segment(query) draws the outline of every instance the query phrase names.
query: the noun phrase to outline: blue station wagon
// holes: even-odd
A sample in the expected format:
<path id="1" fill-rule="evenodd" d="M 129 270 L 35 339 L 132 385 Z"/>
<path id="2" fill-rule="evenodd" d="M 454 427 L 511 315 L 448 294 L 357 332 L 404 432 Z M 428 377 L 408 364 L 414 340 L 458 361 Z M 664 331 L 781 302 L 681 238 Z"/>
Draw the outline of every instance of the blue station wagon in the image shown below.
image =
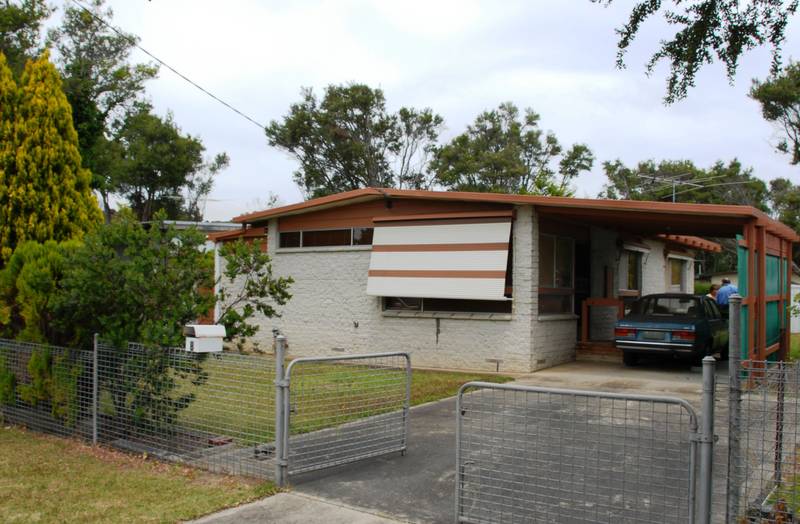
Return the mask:
<path id="1" fill-rule="evenodd" d="M 722 316 L 718 307 L 714 300 L 702 295 L 680 294 L 679 293 L 647 295 L 634 302 L 628 314 L 615 325 L 615 346 L 623 352 L 624 363 L 629 366 L 636 365 L 641 356 L 661 356 L 686 359 L 696 361 L 719 352 L 724 358 L 727 354 L 728 334 L 727 320 Z"/>

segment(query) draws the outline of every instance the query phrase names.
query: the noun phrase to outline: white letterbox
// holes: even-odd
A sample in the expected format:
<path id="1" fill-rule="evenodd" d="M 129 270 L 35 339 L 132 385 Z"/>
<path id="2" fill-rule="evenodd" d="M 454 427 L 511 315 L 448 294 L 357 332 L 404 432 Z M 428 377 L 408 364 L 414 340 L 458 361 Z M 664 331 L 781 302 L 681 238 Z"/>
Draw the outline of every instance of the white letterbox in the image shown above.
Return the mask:
<path id="1" fill-rule="evenodd" d="M 186 337 L 186 351 L 198 353 L 219 352 L 223 351 L 223 339 L 226 335 L 225 327 L 221 325 L 186 325 L 184 328 L 184 334 Z"/>

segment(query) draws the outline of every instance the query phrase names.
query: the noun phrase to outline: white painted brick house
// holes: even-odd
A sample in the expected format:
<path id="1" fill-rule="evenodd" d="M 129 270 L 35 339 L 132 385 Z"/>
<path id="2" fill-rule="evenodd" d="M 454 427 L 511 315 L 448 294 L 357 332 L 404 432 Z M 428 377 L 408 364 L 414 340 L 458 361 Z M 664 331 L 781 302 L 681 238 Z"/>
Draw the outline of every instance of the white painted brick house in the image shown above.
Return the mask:
<path id="1" fill-rule="evenodd" d="M 690 229 L 692 214 L 711 213 L 716 206 L 689 206 L 691 213 L 667 214 L 673 204 L 622 202 L 491 194 L 390 190 L 368 188 L 238 217 L 243 229 L 209 236 L 218 244 L 239 238 L 264 240 L 276 274 L 293 277 L 292 297 L 279 318 L 257 320 L 261 347 L 270 346 L 273 328 L 287 335 L 293 356 L 392 351 L 410 351 L 415 367 L 517 372 L 529 372 L 574 360 L 582 332 L 595 340 L 610 339 L 621 302 L 642 294 L 670 291 L 693 292 L 694 249 L 719 249 L 716 244 L 694 237 L 679 236 Z M 652 223 L 653 208 L 642 204 L 656 204 L 657 224 Z"/>

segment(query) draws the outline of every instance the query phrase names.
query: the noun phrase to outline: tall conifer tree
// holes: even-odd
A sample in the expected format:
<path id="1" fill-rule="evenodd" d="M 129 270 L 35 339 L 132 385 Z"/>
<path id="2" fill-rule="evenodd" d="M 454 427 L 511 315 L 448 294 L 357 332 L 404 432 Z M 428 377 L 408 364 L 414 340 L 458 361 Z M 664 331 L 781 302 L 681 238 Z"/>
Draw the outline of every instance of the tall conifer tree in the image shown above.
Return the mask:
<path id="1" fill-rule="evenodd" d="M 10 141 L 15 151 L 14 158 L 5 162 L 4 180 L 6 193 L 0 201 L 0 252 L 4 261 L 8 259 L 16 245 L 25 240 L 44 241 L 50 239 L 59 241 L 79 237 L 101 222 L 101 213 L 90 187 L 91 176 L 88 170 L 82 168 L 77 135 L 74 129 L 70 106 L 62 90 L 59 74 L 49 59 L 49 53 L 45 52 L 39 59 L 27 63 L 21 79 L 16 106 L 14 112 Z"/>

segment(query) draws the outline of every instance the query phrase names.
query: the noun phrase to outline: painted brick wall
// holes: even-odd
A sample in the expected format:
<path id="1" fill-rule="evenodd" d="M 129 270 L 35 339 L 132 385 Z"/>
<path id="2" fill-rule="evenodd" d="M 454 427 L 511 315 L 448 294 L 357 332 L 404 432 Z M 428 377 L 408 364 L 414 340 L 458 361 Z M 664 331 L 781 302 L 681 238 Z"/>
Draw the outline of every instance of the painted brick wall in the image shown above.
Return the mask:
<path id="1" fill-rule="evenodd" d="M 381 309 L 380 298 L 366 295 L 367 274 L 371 250 L 331 248 L 327 250 L 288 252 L 276 249 L 278 242 L 268 242 L 275 274 L 291 276 L 296 280 L 291 290 L 293 297 L 283 309 L 281 318 L 256 320 L 261 327 L 257 338 L 261 347 L 270 347 L 273 327 L 279 329 L 288 337 L 290 354 L 294 356 L 325 355 L 393 351 L 410 351 L 414 365 L 420 367 L 486 370 L 494 371 L 497 364 L 486 359 L 500 359 L 500 371 L 526 372 L 531 370 L 531 328 L 534 300 L 531 256 L 533 251 L 532 212 L 531 207 L 520 207 L 514 223 L 514 308 L 511 320 L 479 320 L 385 317 Z M 271 220 L 269 226 L 269 238 L 277 238 L 277 220 Z"/>

